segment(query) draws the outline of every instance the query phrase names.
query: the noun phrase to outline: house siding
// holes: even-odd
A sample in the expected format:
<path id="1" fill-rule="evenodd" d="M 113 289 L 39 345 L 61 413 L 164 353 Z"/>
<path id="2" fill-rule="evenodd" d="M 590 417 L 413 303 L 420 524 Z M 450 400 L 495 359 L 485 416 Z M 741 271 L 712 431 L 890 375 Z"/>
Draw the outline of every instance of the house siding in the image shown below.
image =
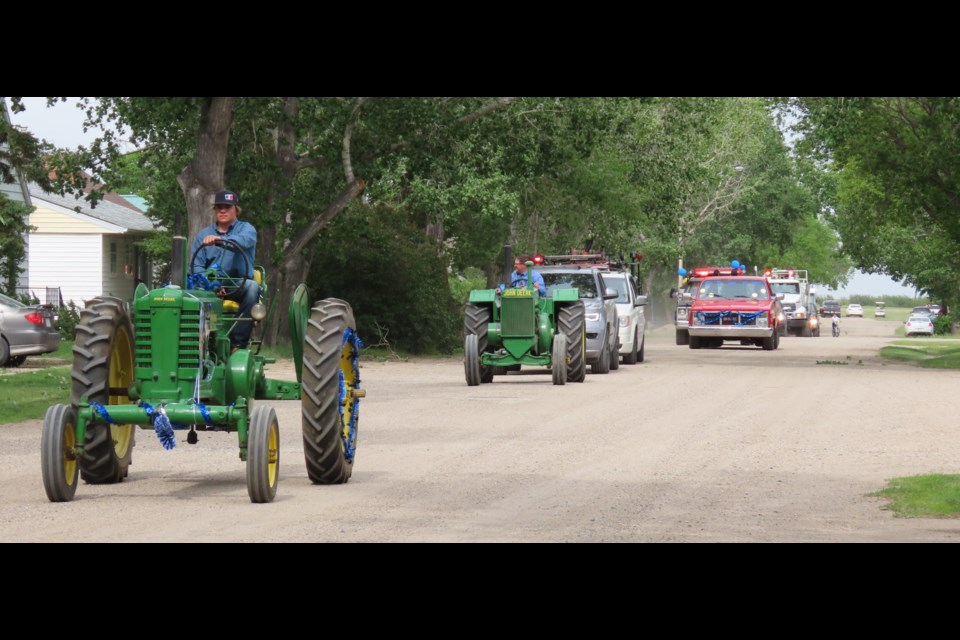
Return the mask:
<path id="1" fill-rule="evenodd" d="M 33 238 L 39 234 L 104 234 L 104 228 L 90 222 L 61 213 L 39 207 L 29 216 L 29 223 L 37 228 L 31 232 Z"/>
<path id="2" fill-rule="evenodd" d="M 83 301 L 99 296 L 103 291 L 103 241 L 99 235 L 74 234 L 43 234 L 31 233 L 29 258 L 30 284 L 31 289 L 60 288 L 63 301 L 67 303 L 72 300 L 79 306 L 83 307 Z"/>

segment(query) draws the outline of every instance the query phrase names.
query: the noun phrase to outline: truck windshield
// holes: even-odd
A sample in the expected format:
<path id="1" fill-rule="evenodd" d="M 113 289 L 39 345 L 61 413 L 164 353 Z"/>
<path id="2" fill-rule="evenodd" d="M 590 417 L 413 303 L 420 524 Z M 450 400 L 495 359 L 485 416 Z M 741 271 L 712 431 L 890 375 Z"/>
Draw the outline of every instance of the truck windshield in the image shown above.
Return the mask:
<path id="1" fill-rule="evenodd" d="M 598 297 L 595 281 L 593 274 L 587 273 L 570 273 L 558 272 L 546 273 L 540 272 L 549 290 L 573 288 L 579 289 L 579 298 L 593 298 Z"/>
<path id="2" fill-rule="evenodd" d="M 800 288 L 799 283 L 795 283 L 771 282 L 771 287 L 774 293 L 793 294 L 800 295 Z"/>
<path id="3" fill-rule="evenodd" d="M 741 279 L 721 280 L 714 280 L 710 279 L 701 283 L 697 295 L 697 299 L 768 299 L 768 294 L 766 286 L 762 281 Z"/>

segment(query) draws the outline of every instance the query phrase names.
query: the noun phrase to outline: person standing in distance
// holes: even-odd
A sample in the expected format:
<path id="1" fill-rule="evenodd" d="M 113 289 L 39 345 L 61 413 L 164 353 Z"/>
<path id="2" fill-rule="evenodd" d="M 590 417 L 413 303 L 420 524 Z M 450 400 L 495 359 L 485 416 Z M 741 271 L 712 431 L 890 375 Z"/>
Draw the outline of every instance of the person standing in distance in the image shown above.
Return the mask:
<path id="1" fill-rule="evenodd" d="M 228 291 L 222 289 L 217 293 L 221 297 L 239 303 L 238 318 L 244 321 L 237 322 L 230 334 L 232 352 L 239 348 L 247 348 L 253 329 L 251 310 L 260 298 L 260 286 L 254 280 L 253 268 L 257 241 L 257 231 L 251 223 L 237 219 L 241 211 L 237 194 L 227 189 L 216 194 L 213 206 L 215 222 L 199 231 L 195 239 L 191 253 L 194 257 L 191 267 L 192 273 L 201 273 L 215 264 L 219 264 L 220 271 L 236 279 L 246 278 L 242 286 Z M 215 244 L 219 240 L 231 240 L 241 247 L 244 255 Z"/>

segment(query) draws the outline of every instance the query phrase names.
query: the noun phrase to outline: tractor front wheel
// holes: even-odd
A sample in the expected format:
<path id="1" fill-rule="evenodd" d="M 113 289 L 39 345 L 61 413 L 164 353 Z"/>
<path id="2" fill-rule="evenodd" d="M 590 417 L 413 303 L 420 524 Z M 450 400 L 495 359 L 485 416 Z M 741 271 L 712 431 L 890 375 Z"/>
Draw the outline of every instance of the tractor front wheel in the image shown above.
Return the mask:
<path id="1" fill-rule="evenodd" d="M 279 475 L 279 433 L 278 420 L 274 409 L 266 406 L 257 406 L 251 416 L 248 434 L 246 473 L 247 486 L 250 499 L 253 503 L 265 503 L 273 501 L 277 491 Z"/>
<path id="2" fill-rule="evenodd" d="M 134 381 L 134 349 L 133 328 L 127 303 L 119 298 L 103 296 L 89 300 L 80 314 L 73 351 L 71 402 L 75 415 L 82 397 L 104 406 L 108 416 L 110 405 L 131 404 L 128 392 Z M 135 426 L 100 423 L 87 424 L 83 455 L 79 458 L 80 476 L 90 484 L 107 484 L 121 482 L 128 472 L 135 443 Z"/>
<path id="3" fill-rule="evenodd" d="M 554 337 L 552 349 L 552 360 L 551 364 L 553 385 L 564 385 L 567 380 L 567 365 L 566 361 L 567 353 L 567 337 L 562 333 L 557 333 Z"/>
<path id="4" fill-rule="evenodd" d="M 72 407 L 62 404 L 57 404 L 48 408 L 43 422 L 41 441 L 41 460 L 43 484 L 48 498 L 51 502 L 67 502 L 73 500 L 78 482 L 78 462 L 74 451 L 76 444 L 76 414 Z"/>
<path id="5" fill-rule="evenodd" d="M 357 439 L 359 416 L 359 342 L 352 307 L 341 299 L 329 298 L 315 304 L 310 313 L 304 338 L 302 389 L 302 427 L 307 473 L 312 482 L 318 484 L 338 484 L 347 482 L 352 474 Z"/>
<path id="6" fill-rule="evenodd" d="M 464 335 L 477 335 L 477 349 L 478 357 L 488 350 L 488 325 L 491 320 L 491 312 L 489 307 L 472 303 L 468 303 L 465 308 L 464 329 Z M 485 383 L 492 382 L 497 367 L 479 364 L 479 358 L 478 363 L 480 374 L 480 382 Z"/>
<path id="7" fill-rule="evenodd" d="M 468 386 L 479 386 L 481 382 L 481 367 L 479 357 L 478 336 L 475 334 L 467 334 L 464 339 L 464 358 L 465 376 Z"/>

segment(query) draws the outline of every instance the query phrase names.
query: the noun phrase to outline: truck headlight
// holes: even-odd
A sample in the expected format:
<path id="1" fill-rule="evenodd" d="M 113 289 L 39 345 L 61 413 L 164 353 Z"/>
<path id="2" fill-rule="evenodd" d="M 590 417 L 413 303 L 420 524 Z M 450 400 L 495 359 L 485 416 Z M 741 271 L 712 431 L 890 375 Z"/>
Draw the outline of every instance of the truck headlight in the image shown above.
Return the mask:
<path id="1" fill-rule="evenodd" d="M 588 322 L 598 322 L 600 319 L 600 314 L 598 313 L 586 313 L 585 316 L 585 320 Z"/>
<path id="2" fill-rule="evenodd" d="M 761 327 L 765 328 L 768 327 L 768 316 L 765 312 L 757 317 L 756 324 L 757 327 Z"/>
<path id="3" fill-rule="evenodd" d="M 631 317 L 629 316 L 623 316 L 619 317 L 619 326 L 622 327 L 629 327 L 631 324 Z"/>

